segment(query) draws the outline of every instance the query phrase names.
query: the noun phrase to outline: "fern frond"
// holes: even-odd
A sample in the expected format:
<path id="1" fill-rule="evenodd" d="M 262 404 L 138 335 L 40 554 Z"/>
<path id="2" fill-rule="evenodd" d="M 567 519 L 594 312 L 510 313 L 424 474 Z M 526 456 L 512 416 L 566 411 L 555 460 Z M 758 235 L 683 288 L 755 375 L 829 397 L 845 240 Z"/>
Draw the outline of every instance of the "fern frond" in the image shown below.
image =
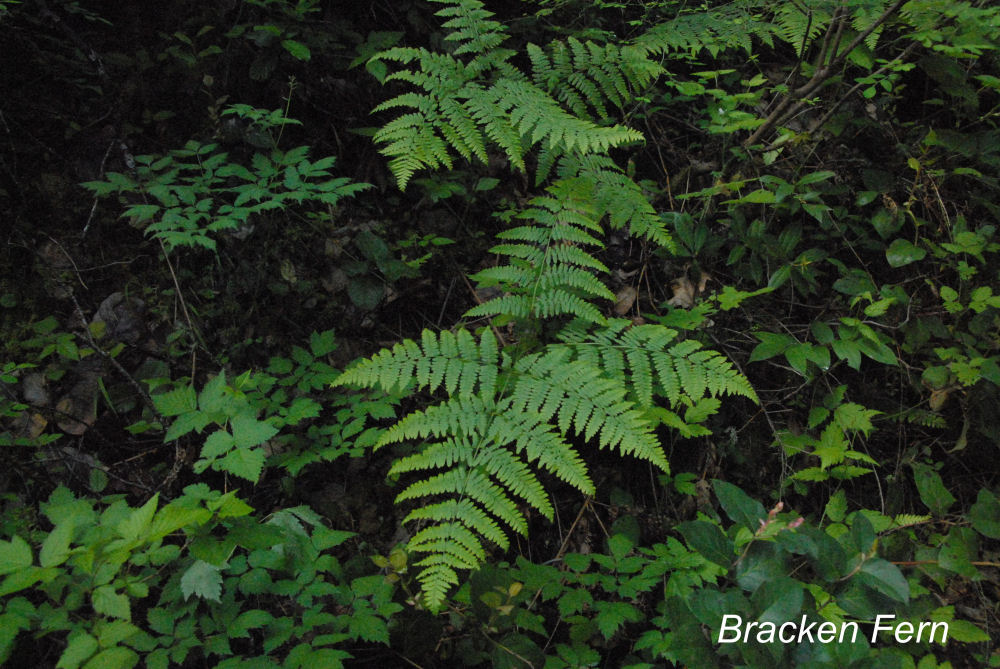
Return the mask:
<path id="1" fill-rule="evenodd" d="M 461 329 L 457 336 L 446 331 L 438 335 L 425 329 L 419 346 L 414 340 L 405 340 L 390 349 L 386 349 L 348 369 L 334 382 L 335 386 L 352 385 L 381 388 L 387 392 L 402 391 L 415 380 L 418 388 L 432 392 L 444 385 L 449 393 L 458 392 L 460 397 L 469 398 L 477 391 L 493 394 L 499 353 L 495 337 L 489 331 L 485 332 L 477 345 L 471 334 Z"/>
<path id="2" fill-rule="evenodd" d="M 682 404 L 685 397 L 689 404 L 707 397 L 726 395 L 740 395 L 757 402 L 758 398 L 748 380 L 720 353 L 705 348 L 693 338 L 677 342 L 677 332 L 664 326 L 651 324 L 633 326 L 629 320 L 614 319 L 607 327 L 591 332 L 589 324 L 582 322 L 572 323 L 560 333 L 560 338 L 573 352 L 575 358 L 603 369 L 605 373 L 633 390 L 635 400 L 640 407 L 654 407 L 653 395 L 662 394 L 674 408 Z"/>
<path id="3" fill-rule="evenodd" d="M 686 52 L 694 59 L 702 50 L 707 51 L 713 58 L 726 51 L 741 50 L 749 54 L 752 50 L 752 41 L 755 37 L 768 46 L 773 46 L 773 38 L 780 29 L 764 17 L 772 4 L 762 0 L 735 0 L 730 2 L 712 7 L 687 10 L 653 27 L 634 41 L 634 47 L 645 53 L 675 54 Z"/>
<path id="4" fill-rule="evenodd" d="M 605 318 L 589 299 L 613 300 L 614 296 L 592 272 L 608 272 L 607 267 L 581 247 L 585 245 L 603 247 L 602 242 L 590 232 L 602 233 L 602 229 L 587 199 L 589 189 L 587 184 L 579 180 L 568 179 L 555 182 L 547 190 L 549 195 L 532 199 L 529 208 L 519 214 L 519 218 L 532 220 L 536 225 L 521 226 L 499 233 L 498 238 L 525 243 L 499 244 L 490 251 L 511 258 L 508 264 L 484 270 L 471 277 L 484 286 L 501 286 L 507 294 L 475 307 L 465 314 L 470 317 L 497 316 L 519 319 L 571 316 L 595 323 L 605 323 Z"/>
<path id="5" fill-rule="evenodd" d="M 669 467 L 649 424 L 625 397 L 625 390 L 622 385 L 603 377 L 600 368 L 571 359 L 567 351 L 552 349 L 545 353 L 528 356 L 517 362 L 514 369 L 518 372 L 512 396 L 512 410 L 521 413 L 536 413 L 544 420 L 556 419 L 560 431 L 565 434 L 571 429 L 588 441 L 596 436 L 601 448 L 615 448 L 621 452 L 647 460 L 667 471 Z"/>
<path id="6" fill-rule="evenodd" d="M 463 525 L 473 530 L 502 549 L 509 548 L 509 541 L 507 536 L 495 521 L 478 506 L 466 497 L 462 499 L 450 499 L 414 509 L 404 519 L 404 523 L 420 520 L 424 520 L 443 525 L 448 521 L 459 521 Z M 460 523 L 449 523 L 450 526 Z"/>
<path id="7" fill-rule="evenodd" d="M 535 462 L 559 478 L 588 495 L 594 494 L 595 488 L 588 475 L 586 466 L 574 448 L 547 422 L 540 420 L 537 415 L 514 412 L 508 397 L 504 404 L 492 421 L 487 436 L 496 442 L 505 441 L 512 442 L 516 453 L 523 453 L 529 462 Z"/>
<path id="8" fill-rule="evenodd" d="M 565 41 L 554 41 L 548 46 L 549 53 L 533 44 L 527 47 L 532 66 L 531 80 L 549 94 L 553 95 L 574 114 L 585 118 L 591 109 L 601 120 L 608 117 L 606 102 L 620 109 L 630 97 L 630 87 L 635 90 L 644 88 L 663 71 L 659 65 L 648 58 L 646 53 L 632 46 L 600 45 L 593 42 L 582 42 L 572 37 Z"/>
<path id="9" fill-rule="evenodd" d="M 459 43 L 454 54 L 484 54 L 494 50 L 507 39 L 505 26 L 499 22 L 492 19 L 493 13 L 485 9 L 483 3 L 476 0 L 431 0 L 435 2 L 450 5 L 436 12 L 437 17 L 450 18 L 441 25 L 452 32 L 445 36 L 445 40 Z"/>
<path id="10" fill-rule="evenodd" d="M 576 179 L 582 189 L 586 188 L 587 196 L 592 203 L 594 215 L 597 220 L 607 216 L 610 226 L 616 229 L 628 229 L 630 234 L 647 239 L 670 250 L 674 250 L 674 243 L 661 216 L 654 209 L 637 183 L 629 177 L 607 156 L 590 155 L 586 156 L 566 156 L 559 162 L 558 173 L 562 180 Z"/>

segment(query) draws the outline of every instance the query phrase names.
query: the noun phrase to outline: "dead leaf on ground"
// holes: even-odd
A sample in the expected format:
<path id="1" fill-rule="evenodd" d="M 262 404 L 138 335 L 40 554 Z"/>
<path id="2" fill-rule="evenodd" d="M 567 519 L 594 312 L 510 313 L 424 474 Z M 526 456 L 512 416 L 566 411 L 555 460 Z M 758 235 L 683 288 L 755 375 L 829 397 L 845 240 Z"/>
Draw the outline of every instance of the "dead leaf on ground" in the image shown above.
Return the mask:
<path id="1" fill-rule="evenodd" d="M 667 304 L 671 306 L 688 309 L 694 306 L 695 287 L 687 276 L 681 276 L 673 281 L 672 285 L 673 295 Z"/>
<path id="2" fill-rule="evenodd" d="M 637 299 L 638 291 L 632 285 L 626 285 L 616 293 L 616 303 L 613 309 L 614 313 L 618 316 L 624 316 L 632 309 Z"/>

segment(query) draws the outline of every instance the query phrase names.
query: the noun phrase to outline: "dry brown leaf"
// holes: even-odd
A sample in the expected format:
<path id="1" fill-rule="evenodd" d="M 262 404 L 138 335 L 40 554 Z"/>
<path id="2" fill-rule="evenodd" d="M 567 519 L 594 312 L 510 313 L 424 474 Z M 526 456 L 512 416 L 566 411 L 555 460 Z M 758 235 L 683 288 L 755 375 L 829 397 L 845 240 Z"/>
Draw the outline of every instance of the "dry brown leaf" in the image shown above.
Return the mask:
<path id="1" fill-rule="evenodd" d="M 668 305 L 687 309 L 693 307 L 695 294 L 695 287 L 686 276 L 681 276 L 673 281 L 672 287 L 673 293 L 672 299 L 668 300 Z"/>
<path id="2" fill-rule="evenodd" d="M 56 408 L 60 415 L 57 424 L 61 431 L 74 436 L 81 436 L 96 421 L 96 412 L 91 408 L 85 407 L 72 396 L 66 396 L 57 403 Z"/>
<path id="3" fill-rule="evenodd" d="M 947 389 L 936 389 L 932 390 L 928 403 L 930 410 L 936 412 L 940 410 L 947 401 L 950 390 L 946 388 Z"/>
<path id="4" fill-rule="evenodd" d="M 616 293 L 616 303 L 613 309 L 614 313 L 618 316 L 624 316 L 632 309 L 637 299 L 638 291 L 632 285 L 626 285 Z"/>

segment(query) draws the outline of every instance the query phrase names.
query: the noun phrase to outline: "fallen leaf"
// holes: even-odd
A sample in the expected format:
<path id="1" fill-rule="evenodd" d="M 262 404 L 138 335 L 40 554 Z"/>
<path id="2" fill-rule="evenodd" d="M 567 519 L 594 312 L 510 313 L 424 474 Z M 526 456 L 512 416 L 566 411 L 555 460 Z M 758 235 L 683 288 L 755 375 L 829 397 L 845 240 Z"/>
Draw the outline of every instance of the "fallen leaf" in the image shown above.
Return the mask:
<path id="1" fill-rule="evenodd" d="M 668 305 L 687 309 L 694 305 L 695 287 L 686 276 L 681 276 L 672 283 L 673 297 L 667 303 Z"/>
<path id="2" fill-rule="evenodd" d="M 618 316 L 625 316 L 632 308 L 636 301 L 639 292 L 631 285 L 626 285 L 616 293 L 616 303 L 613 309 L 614 313 Z"/>
<path id="3" fill-rule="evenodd" d="M 940 410 L 947 400 L 950 390 L 948 389 L 933 389 L 931 393 L 928 403 L 930 410 L 936 412 Z"/>

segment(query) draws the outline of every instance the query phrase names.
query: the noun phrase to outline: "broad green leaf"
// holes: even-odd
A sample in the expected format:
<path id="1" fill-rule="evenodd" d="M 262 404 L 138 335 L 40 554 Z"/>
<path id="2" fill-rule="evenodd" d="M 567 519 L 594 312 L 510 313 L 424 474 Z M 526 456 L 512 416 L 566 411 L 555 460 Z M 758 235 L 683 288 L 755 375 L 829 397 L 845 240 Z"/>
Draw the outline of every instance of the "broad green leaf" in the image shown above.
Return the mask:
<path id="1" fill-rule="evenodd" d="M 353 638 L 363 641 L 369 642 L 380 643 L 388 645 L 390 640 L 387 626 L 385 621 L 372 612 L 367 612 L 363 610 L 357 610 L 350 618 L 348 624 L 348 630 Z"/>
<path id="2" fill-rule="evenodd" d="M 172 635 L 176 619 L 175 613 L 171 610 L 166 608 L 150 608 L 147 613 L 147 620 L 152 630 L 157 633 L 163 635 Z"/>
<path id="3" fill-rule="evenodd" d="M 152 396 L 153 402 L 157 410 L 165 417 L 177 416 L 197 409 L 197 398 L 194 389 L 189 386 L 182 386 L 168 392 Z"/>
<path id="4" fill-rule="evenodd" d="M 813 172 L 806 175 L 797 181 L 798 186 L 808 185 L 828 180 L 834 177 L 835 173 L 831 171 L 816 171 L 818 172 Z"/>
<path id="5" fill-rule="evenodd" d="M 769 359 L 783 353 L 788 348 L 796 343 L 795 339 L 788 335 L 766 332 L 754 333 L 761 343 L 756 346 L 751 354 L 748 362 L 754 362 Z"/>
<path id="6" fill-rule="evenodd" d="M 10 541 L 0 541 L 0 575 L 8 574 L 29 567 L 33 564 L 33 556 L 31 547 L 24 539 L 15 534 Z"/>
<path id="7" fill-rule="evenodd" d="M 909 241 L 904 239 L 895 239 L 886 250 L 886 257 L 890 266 L 896 268 L 904 266 L 923 259 L 927 253 L 925 249 L 916 246 Z"/>
<path id="8" fill-rule="evenodd" d="M 833 350 L 839 359 L 846 361 L 849 367 L 856 370 L 860 369 L 861 357 L 861 350 L 856 341 L 851 339 L 836 339 L 832 345 Z"/>
<path id="9" fill-rule="evenodd" d="M 644 619 L 642 613 L 632 605 L 625 602 L 603 601 L 598 601 L 594 603 L 597 625 L 605 639 L 609 639 L 627 622 L 638 622 Z"/>
<path id="10" fill-rule="evenodd" d="M 735 522 L 740 524 L 752 531 L 756 531 L 759 527 L 759 521 L 767 517 L 767 512 L 762 504 L 748 495 L 738 487 L 725 481 L 716 479 L 712 481 L 714 491 L 727 515 Z"/>
<path id="11" fill-rule="evenodd" d="M 179 415 L 170 425 L 164 438 L 164 442 L 168 443 L 192 431 L 201 431 L 212 421 L 208 414 L 197 411 L 190 411 L 190 412 Z"/>
<path id="12" fill-rule="evenodd" d="M 119 536 L 129 541 L 134 541 L 139 539 L 149 528 L 158 504 L 158 492 L 141 507 L 133 510 L 126 519 L 120 522 L 116 528 Z"/>
<path id="13" fill-rule="evenodd" d="M 880 558 L 876 558 L 865 561 L 856 577 L 860 582 L 876 591 L 904 604 L 909 601 L 909 585 L 899 568 L 887 561 Z"/>
<path id="14" fill-rule="evenodd" d="M 756 610 L 764 609 L 758 619 L 761 622 L 770 622 L 778 625 L 791 620 L 801 611 L 804 599 L 804 589 L 803 584 L 788 577 L 783 577 L 764 582 L 753 594 L 751 598 Z"/>
<path id="15" fill-rule="evenodd" d="M 812 344 L 806 343 L 800 343 L 789 347 L 784 353 L 786 359 L 794 370 L 805 376 L 807 375 Z"/>
<path id="16" fill-rule="evenodd" d="M 237 448 L 230 451 L 223 459 L 215 461 L 213 468 L 229 472 L 254 483 L 259 480 L 266 457 L 262 448 Z"/>
<path id="17" fill-rule="evenodd" d="M 835 522 L 840 522 L 844 520 L 846 514 L 847 506 L 846 495 L 844 490 L 839 490 L 833 495 L 832 495 L 825 508 L 825 515 L 831 520 Z"/>
<path id="18" fill-rule="evenodd" d="M 706 559 L 727 568 L 735 561 L 734 547 L 732 542 L 716 524 L 698 520 L 681 523 L 677 528 L 689 545 Z"/>
<path id="19" fill-rule="evenodd" d="M 224 369 L 205 384 L 198 396 L 197 402 L 200 409 L 209 414 L 225 414 L 227 406 L 232 403 L 233 397 L 226 394 L 226 375 Z"/>
<path id="20" fill-rule="evenodd" d="M 210 459 L 218 457 L 228 452 L 234 447 L 235 443 L 233 436 L 224 430 L 217 430 L 209 435 L 206 439 L 201 451 L 201 457 Z"/>
<path id="21" fill-rule="evenodd" d="M 68 521 L 56 525 L 43 542 L 39 555 L 39 562 L 42 567 L 53 567 L 62 564 L 69 557 L 70 551 L 69 547 L 76 528 L 76 523 Z"/>
<path id="22" fill-rule="evenodd" d="M 972 561 L 976 559 L 978 552 L 978 535 L 969 527 L 952 527 L 938 555 L 938 563 L 941 568 L 951 571 L 967 579 L 979 579 L 979 573 Z"/>
<path id="23" fill-rule="evenodd" d="M 816 340 L 820 344 L 829 345 L 836 339 L 832 329 L 826 322 L 816 320 L 812 322 L 810 326 L 811 331 Z"/>
<path id="24" fill-rule="evenodd" d="M 301 61 L 309 61 L 311 57 L 311 51 L 307 46 L 298 41 L 285 39 L 281 41 L 281 44 L 284 49 L 295 58 Z"/>
<path id="25" fill-rule="evenodd" d="M 982 535 L 995 539 L 1000 539 L 1000 502 L 993 493 L 985 489 L 981 489 L 978 494 L 977 500 L 970 509 L 968 516 L 973 528 Z"/>
<path id="26" fill-rule="evenodd" d="M 129 598 L 125 594 L 116 592 L 112 585 L 103 585 L 96 588 L 91 594 L 92 606 L 96 612 L 110 617 L 114 617 L 126 620 L 131 620 L 131 615 Z"/>
<path id="27" fill-rule="evenodd" d="M 948 623 L 948 639 L 966 643 L 987 643 L 991 641 L 990 636 L 984 631 L 969 621 L 961 620 L 953 620 Z"/>
<path id="28" fill-rule="evenodd" d="M 946 489 L 940 476 L 934 469 L 921 463 L 913 462 L 911 466 L 914 472 L 914 478 L 921 500 L 934 514 L 939 516 L 944 515 L 957 499 Z"/>
<path id="29" fill-rule="evenodd" d="M 244 414 L 239 414 L 232 419 L 231 424 L 234 442 L 237 448 L 245 448 L 260 445 L 276 435 L 279 430 L 272 425 L 264 421 L 260 421 L 251 416 Z"/>
<path id="30" fill-rule="evenodd" d="M 193 595 L 203 599 L 220 602 L 222 582 L 221 569 L 201 560 L 196 560 L 185 572 L 181 578 L 181 591 L 185 599 L 189 599 Z"/>
<path id="31" fill-rule="evenodd" d="M 348 285 L 348 295 L 352 302 L 358 307 L 364 310 L 372 310 L 378 305 L 384 294 L 384 288 L 380 282 L 368 277 L 358 277 L 351 280 Z"/>
<path id="32" fill-rule="evenodd" d="M 337 348 L 334 330 L 327 330 L 321 333 L 313 332 L 310 337 L 310 349 L 312 353 L 316 358 L 320 358 L 329 354 Z"/>
<path id="33" fill-rule="evenodd" d="M 774 192 L 764 189 L 757 189 L 738 199 L 726 201 L 727 204 L 766 204 L 775 202 L 776 197 Z"/>
<path id="34" fill-rule="evenodd" d="M 227 628 L 228 635 L 232 638 L 245 638 L 249 637 L 249 630 L 266 626 L 275 618 L 269 613 L 259 609 L 253 609 L 241 613 Z"/>
<path id="35" fill-rule="evenodd" d="M 98 649 L 98 640 L 91 635 L 84 632 L 71 634 L 66 646 L 56 665 L 56 669 L 77 669 L 80 665 L 94 654 Z"/>
<path id="36" fill-rule="evenodd" d="M 103 650 L 92 658 L 85 664 L 83 669 L 130 669 L 138 664 L 140 658 L 136 652 L 130 648 L 119 646 L 114 647 Z"/>
<path id="37" fill-rule="evenodd" d="M 188 508 L 172 502 L 160 510 L 153 519 L 149 532 L 151 542 L 160 539 L 188 525 L 202 525 L 211 518 L 211 512 L 203 508 Z"/>
<path id="38" fill-rule="evenodd" d="M 871 523 L 864 514 L 859 512 L 854 514 L 851 523 L 851 535 L 857 548 L 861 553 L 868 554 L 871 550 L 874 544 L 876 538 L 876 534 Z"/>

